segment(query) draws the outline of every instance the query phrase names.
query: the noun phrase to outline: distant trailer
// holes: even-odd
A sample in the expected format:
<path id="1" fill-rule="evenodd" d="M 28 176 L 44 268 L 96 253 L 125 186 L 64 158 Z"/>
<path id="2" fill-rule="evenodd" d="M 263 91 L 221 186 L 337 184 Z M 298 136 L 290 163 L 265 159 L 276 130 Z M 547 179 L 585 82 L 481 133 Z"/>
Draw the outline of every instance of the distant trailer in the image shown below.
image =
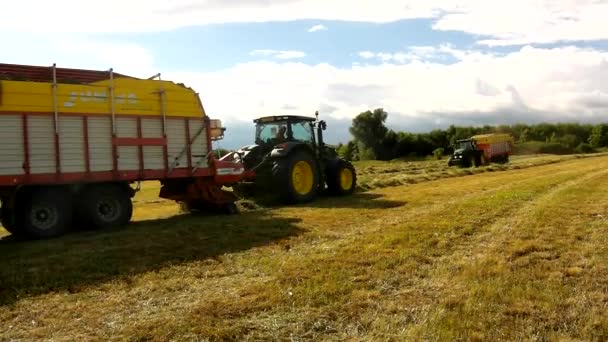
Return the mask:
<path id="1" fill-rule="evenodd" d="M 492 162 L 501 163 L 508 163 L 513 150 L 514 141 L 511 135 L 494 133 L 490 134 L 477 135 L 470 138 L 457 141 L 455 146 L 453 155 L 449 157 L 448 166 L 457 165 L 464 167 L 487 165 Z"/>
<path id="2" fill-rule="evenodd" d="M 159 196 L 188 204 L 192 208 L 213 207 L 233 212 L 236 197 L 220 188 L 239 180 L 243 172 L 242 164 L 217 161 L 212 154 L 212 141 L 222 139 L 224 130 L 219 120 L 212 120 L 207 116 L 197 93 L 185 86 L 161 79 L 159 74 L 147 80 L 101 71 L 5 64 L 0 64 L 0 182 L 1 218 L 3 226 L 12 233 L 33 238 L 43 238 L 61 235 L 75 224 L 96 228 L 103 228 L 129 223 L 132 213 L 131 199 L 136 191 L 129 184 L 147 180 L 159 180 L 162 186 Z"/>

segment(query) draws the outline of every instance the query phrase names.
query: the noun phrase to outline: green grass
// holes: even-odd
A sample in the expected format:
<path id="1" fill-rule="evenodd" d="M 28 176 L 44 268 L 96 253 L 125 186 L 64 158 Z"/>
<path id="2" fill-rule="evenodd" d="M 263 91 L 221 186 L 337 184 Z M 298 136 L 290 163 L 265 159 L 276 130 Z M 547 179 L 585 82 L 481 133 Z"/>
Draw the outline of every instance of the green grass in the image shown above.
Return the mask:
<path id="1" fill-rule="evenodd" d="M 607 153 L 595 153 L 593 154 L 555 155 L 544 155 L 540 154 L 515 156 L 511 156 L 511 162 L 507 164 L 491 164 L 487 166 L 466 168 L 450 167 L 447 166 L 447 157 L 442 160 L 416 161 L 403 161 L 397 160 L 389 162 L 371 161 L 364 161 L 354 162 L 358 176 L 358 189 L 364 191 L 374 189 L 403 185 L 412 184 L 445 178 L 465 176 L 479 173 L 512 170 L 556 163 L 574 159 L 589 158 L 608 155 Z"/>
<path id="2" fill-rule="evenodd" d="M 0 340 L 397 340 L 605 340 L 608 336 L 608 321 L 605 317 L 608 282 L 608 233 L 605 229 L 608 220 L 608 156 L 557 161 L 552 156 L 512 161 L 521 168 L 495 172 L 482 172 L 468 177 L 430 177 L 443 171 L 414 163 L 361 163 L 357 169 L 375 168 L 361 178 L 400 174 L 392 169 L 410 167 L 421 180 L 404 186 L 380 187 L 345 198 L 322 198 L 308 205 L 249 210 L 235 217 L 179 215 L 179 208 L 171 202 L 157 200 L 155 183 L 147 183 L 136 199 L 136 223 L 128 227 L 100 232 L 80 232 L 49 241 L 19 242 L 8 239 L 0 240 L 0 322 Z"/>

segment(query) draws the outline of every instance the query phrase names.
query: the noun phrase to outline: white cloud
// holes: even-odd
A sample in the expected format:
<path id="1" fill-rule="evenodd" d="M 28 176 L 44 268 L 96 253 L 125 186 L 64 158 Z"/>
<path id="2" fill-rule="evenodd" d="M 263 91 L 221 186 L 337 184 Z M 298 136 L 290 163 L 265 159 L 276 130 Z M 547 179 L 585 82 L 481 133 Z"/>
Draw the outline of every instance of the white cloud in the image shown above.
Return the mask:
<path id="1" fill-rule="evenodd" d="M 330 114 L 336 118 L 350 118 L 362 111 L 379 106 L 386 108 L 397 123 L 400 114 L 421 122 L 444 122 L 489 123 L 537 120 L 608 120 L 608 84 L 604 81 L 608 76 L 608 53 L 595 50 L 572 47 L 545 49 L 526 47 L 503 56 L 456 50 L 448 46 L 438 46 L 436 50 L 447 50 L 460 58 L 450 65 L 414 60 L 406 64 L 385 63 L 377 65 L 356 65 L 349 68 L 338 68 L 327 64 L 309 65 L 291 62 L 283 63 L 264 61 L 244 63 L 225 70 L 209 73 L 175 73 L 170 78 L 188 84 L 199 91 L 209 115 L 226 119 L 248 120 L 261 115 L 282 113 L 287 105 L 292 113 L 311 114 L 320 107 L 336 109 Z"/>
<path id="2" fill-rule="evenodd" d="M 480 43 L 491 45 L 525 44 L 533 42 L 544 43 L 568 40 L 587 40 L 608 39 L 608 26 L 604 23 L 608 14 L 608 2 L 596 0 L 540 0 L 536 1 L 522 0 L 505 1 L 493 0 L 385 0 L 381 2 L 369 0 L 352 1 L 344 0 L 288 0 L 271 2 L 267 0 L 234 0 L 230 1 L 212 0 L 176 0 L 169 2 L 162 0 L 106 0 L 102 6 L 95 2 L 68 0 L 22 0 L 4 3 L 0 15 L 0 31 L 57 32 L 85 33 L 90 32 L 143 32 L 162 31 L 197 25 L 216 23 L 286 21 L 307 19 L 377 22 L 382 23 L 411 18 L 435 18 L 434 28 L 438 30 L 460 31 L 482 36 Z M 23 13 L 27 13 L 27 20 L 24 20 Z"/>
<path id="3" fill-rule="evenodd" d="M 370 51 L 362 51 L 364 52 L 359 52 L 358 55 L 363 58 L 368 59 L 374 58 L 376 55 L 376 54 Z"/>
<path id="4" fill-rule="evenodd" d="M 128 71 L 131 75 L 141 77 L 149 77 L 158 72 L 154 67 L 154 60 L 152 54 L 146 49 L 136 44 L 72 39 L 57 41 L 54 45 L 57 51 L 64 55 L 69 55 L 70 63 L 62 66 L 71 68 L 100 69 L 100 70 L 112 68 L 117 72 L 122 73 Z"/>
<path id="5" fill-rule="evenodd" d="M 388 22 L 405 18 L 413 18 L 431 16 L 434 12 L 430 6 L 416 4 L 413 0 L 411 5 L 398 0 L 384 0 L 380 6 L 376 1 L 366 0 L 354 2 L 346 0 L 287 0 L 279 1 L 257 0 L 233 0 L 229 1 L 215 0 L 174 0 L 170 2 L 163 0 L 106 0 L 102 6 L 94 2 L 67 0 L 56 0 L 51 2 L 43 0 L 21 0 L 4 4 L 0 16 L 0 30 L 46 32 L 141 32 L 170 30 L 183 27 L 216 23 L 247 22 L 288 21 L 307 19 Z M 27 13 L 27 20 L 23 20 L 23 13 Z"/>
<path id="6" fill-rule="evenodd" d="M 251 54 L 249 55 L 256 56 L 272 57 L 280 59 L 294 59 L 306 57 L 306 53 L 300 51 L 290 50 L 275 50 L 261 49 L 259 50 L 255 50 L 249 53 Z"/>
<path id="7" fill-rule="evenodd" d="M 490 38 L 480 40 L 480 44 L 495 45 L 510 45 L 534 43 L 549 43 L 561 41 L 592 40 L 608 39 L 608 27 L 605 23 L 605 19 L 608 15 L 608 5 L 605 1 L 583 0 L 554 1 L 548 0 L 532 1 L 522 0 L 514 1 L 470 1 L 462 6 L 461 10 L 457 13 L 449 13 L 441 17 L 434 26 L 435 29 L 460 31 L 478 35 L 484 35 Z"/>
<path id="8" fill-rule="evenodd" d="M 325 25 L 319 24 L 314 26 L 313 26 L 307 31 L 310 32 L 324 31 L 328 29 Z"/>
<path id="9" fill-rule="evenodd" d="M 475 50 L 462 50 L 454 48 L 451 44 L 443 44 L 439 46 L 414 46 L 409 48 L 405 51 L 399 52 L 375 52 L 367 51 L 359 52 L 358 55 L 366 60 L 375 59 L 384 63 L 392 63 L 403 64 L 410 63 L 413 61 L 436 62 L 441 61 L 446 61 L 447 58 L 458 60 L 473 59 L 481 59 L 490 57 L 495 55 L 491 52 L 483 52 Z"/>
<path id="10" fill-rule="evenodd" d="M 85 39 L 71 35 L 58 37 L 51 35 L 38 35 L 26 38 L 22 35 L 3 37 L 3 47 L 0 51 L 0 61 L 4 63 L 26 64 L 48 66 L 56 62 L 58 67 L 79 68 L 101 70 L 108 70 L 112 68 L 119 73 L 128 73 L 137 77 L 147 77 L 151 76 L 159 71 L 155 66 L 154 60 L 151 51 L 137 44 L 129 42 L 114 42 L 102 40 Z"/>

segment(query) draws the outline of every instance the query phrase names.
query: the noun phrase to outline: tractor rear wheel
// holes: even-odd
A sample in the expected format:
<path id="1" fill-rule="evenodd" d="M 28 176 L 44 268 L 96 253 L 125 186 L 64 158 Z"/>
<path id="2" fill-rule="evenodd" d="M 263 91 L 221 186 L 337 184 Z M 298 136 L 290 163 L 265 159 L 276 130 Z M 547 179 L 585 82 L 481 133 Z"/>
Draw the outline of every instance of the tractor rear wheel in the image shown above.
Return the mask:
<path id="1" fill-rule="evenodd" d="M 288 156 L 274 160 L 272 170 L 273 182 L 279 190 L 279 194 L 283 200 L 289 203 L 302 203 L 311 201 L 316 197 L 319 183 L 319 176 L 316 162 L 312 155 L 306 151 L 302 150 L 296 150 Z"/>
<path id="2" fill-rule="evenodd" d="M 353 193 L 356 187 L 356 173 L 354 167 L 350 162 L 343 160 L 339 160 L 336 164 L 328 168 L 327 183 L 329 193 L 333 195 L 348 195 Z"/>

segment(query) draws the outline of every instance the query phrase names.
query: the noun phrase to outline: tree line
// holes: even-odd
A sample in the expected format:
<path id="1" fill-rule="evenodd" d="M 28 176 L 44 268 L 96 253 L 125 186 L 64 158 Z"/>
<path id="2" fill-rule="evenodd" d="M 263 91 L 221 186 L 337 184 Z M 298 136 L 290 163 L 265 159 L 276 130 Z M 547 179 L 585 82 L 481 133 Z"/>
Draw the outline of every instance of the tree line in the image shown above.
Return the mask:
<path id="1" fill-rule="evenodd" d="M 450 126 L 446 129 L 438 129 L 425 133 L 396 132 L 386 127 L 385 123 L 389 114 L 380 107 L 371 111 L 362 112 L 352 120 L 352 124 L 349 130 L 354 139 L 345 144 L 339 144 L 338 153 L 343 157 L 349 160 L 388 160 L 406 157 L 425 157 L 431 155 L 438 156 L 453 153 L 453 146 L 457 140 L 469 138 L 474 135 L 492 133 L 507 133 L 512 135 L 516 143 L 516 153 L 551 153 L 555 154 L 588 153 L 592 152 L 599 148 L 608 147 L 608 124 L 550 123 L 544 123 L 531 125 L 525 124 L 504 125 L 492 126 L 488 125 L 476 127 L 470 126 Z"/>

